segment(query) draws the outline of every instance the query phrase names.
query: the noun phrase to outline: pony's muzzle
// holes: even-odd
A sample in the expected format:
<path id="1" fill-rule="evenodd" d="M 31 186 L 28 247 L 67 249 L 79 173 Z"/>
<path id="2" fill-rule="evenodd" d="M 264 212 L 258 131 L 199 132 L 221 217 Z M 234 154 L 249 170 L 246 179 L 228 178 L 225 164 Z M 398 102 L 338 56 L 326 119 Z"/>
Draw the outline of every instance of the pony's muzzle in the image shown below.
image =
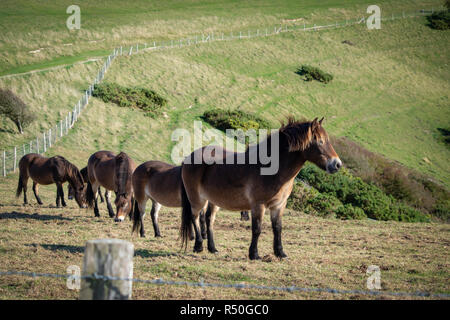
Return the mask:
<path id="1" fill-rule="evenodd" d="M 124 220 L 124 216 L 120 216 L 118 217 L 117 217 L 113 220 L 116 222 L 122 222 Z"/>
<path id="2" fill-rule="evenodd" d="M 340 159 L 338 158 L 333 158 L 329 160 L 327 164 L 327 172 L 330 173 L 335 173 L 342 167 L 342 163 Z"/>

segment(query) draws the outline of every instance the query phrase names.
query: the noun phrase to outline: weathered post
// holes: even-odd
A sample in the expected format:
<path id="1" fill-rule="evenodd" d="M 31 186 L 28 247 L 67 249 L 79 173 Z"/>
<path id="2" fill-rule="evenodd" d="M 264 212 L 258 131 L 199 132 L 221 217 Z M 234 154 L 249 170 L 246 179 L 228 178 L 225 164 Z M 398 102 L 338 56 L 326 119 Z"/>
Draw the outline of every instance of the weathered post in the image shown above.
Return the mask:
<path id="1" fill-rule="evenodd" d="M 115 280 L 95 279 L 95 275 L 101 276 L 131 279 L 133 275 L 133 263 L 134 247 L 132 243 L 118 239 L 101 239 L 87 241 L 85 249 L 82 276 L 94 276 L 91 278 L 83 278 L 81 282 L 80 300 L 126 300 L 131 298 L 132 290 L 132 281 L 122 280 Z"/>
<path id="2" fill-rule="evenodd" d="M 14 150 L 14 164 L 13 171 L 15 174 L 16 169 L 17 157 L 17 149 L 15 145 Z"/>

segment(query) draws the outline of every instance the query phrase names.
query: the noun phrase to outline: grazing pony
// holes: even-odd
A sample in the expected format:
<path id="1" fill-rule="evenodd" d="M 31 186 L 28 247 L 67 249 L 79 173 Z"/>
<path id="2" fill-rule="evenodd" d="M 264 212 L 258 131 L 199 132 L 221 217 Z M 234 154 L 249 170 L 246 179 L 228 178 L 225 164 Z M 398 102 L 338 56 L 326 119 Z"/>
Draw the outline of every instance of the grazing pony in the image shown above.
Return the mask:
<path id="1" fill-rule="evenodd" d="M 134 207 L 132 232 L 139 231 L 141 237 L 145 237 L 145 233 L 143 220 L 145 215 L 146 203 L 150 198 L 152 202 L 151 216 L 155 237 L 161 237 L 158 222 L 158 214 L 162 205 L 168 207 L 181 207 L 182 205 L 180 189 L 182 185 L 181 172 L 181 166 L 174 166 L 164 162 L 158 161 L 147 161 L 136 168 L 133 174 L 132 179 L 134 195 L 136 203 Z M 206 239 L 206 225 L 204 212 L 206 208 L 206 204 L 200 216 L 201 228 L 202 234 Z M 241 213 L 241 219 L 245 221 L 245 213 Z"/>
<path id="2" fill-rule="evenodd" d="M 88 179 L 87 167 L 85 167 L 81 169 L 80 172 L 83 178 L 83 181 L 86 183 Z M 69 183 L 68 188 L 68 199 L 71 200 L 74 198 L 74 194 L 75 194 L 74 190 Z M 102 203 L 105 201 L 101 192 L 101 190 L 100 186 L 98 190 L 100 198 L 100 202 Z M 107 197 L 107 201 L 109 204 L 109 191 L 107 190 L 105 190 L 105 197 Z M 111 206 L 110 203 L 109 206 Z"/>
<path id="3" fill-rule="evenodd" d="M 182 166 L 182 220 L 180 232 L 183 245 L 187 247 L 188 240 L 192 235 L 191 223 L 194 223 L 195 241 L 194 252 L 201 252 L 203 248 L 202 236 L 199 229 L 199 213 L 208 200 L 211 209 L 206 215 L 208 250 L 213 253 L 217 251 L 213 239 L 213 225 L 216 213 L 219 207 L 229 210 L 251 210 L 252 226 L 252 237 L 249 253 L 249 259 L 259 259 L 257 244 L 260 235 L 263 216 L 266 208 L 270 210 L 272 226 L 274 236 L 273 247 L 275 255 L 280 258 L 286 257 L 282 246 L 281 233 L 282 229 L 281 218 L 295 178 L 306 161 L 310 161 L 330 173 L 337 172 L 342 165 L 341 161 L 331 145 L 327 134 L 321 124 L 323 119 L 319 121 L 302 122 L 289 118 L 287 124 L 283 125 L 276 134 L 271 135 L 261 143 L 249 146 L 243 154 L 231 152 L 218 148 L 215 152 L 215 162 L 211 163 L 210 159 L 203 157 L 205 147 L 198 149 L 186 158 Z M 278 169 L 275 174 L 267 175 L 261 175 L 261 168 L 268 167 L 262 159 L 259 150 L 272 150 L 272 143 L 278 143 L 279 149 L 278 153 L 270 155 L 278 157 Z M 224 161 L 217 161 L 219 155 L 223 159 L 234 159 L 234 164 Z M 245 164 L 237 163 L 238 155 L 245 158 Z M 257 159 L 252 165 L 249 160 L 256 155 Z M 201 162 L 196 164 L 193 159 L 199 159 L 199 154 Z"/>
<path id="4" fill-rule="evenodd" d="M 27 204 L 27 188 L 28 178 L 33 179 L 33 191 L 37 201 L 41 205 L 43 205 L 38 193 L 38 184 L 45 185 L 49 185 L 55 183 L 57 186 L 56 207 L 60 207 L 60 202 L 64 208 L 66 205 L 64 198 L 64 194 L 62 184 L 67 181 L 73 189 L 76 201 L 80 208 L 84 208 L 84 182 L 82 176 L 77 167 L 61 156 L 56 156 L 48 158 L 35 153 L 30 153 L 22 157 L 19 162 L 19 179 L 16 193 L 16 197 L 19 197 L 23 190 L 24 193 L 24 204 Z"/>
<path id="5" fill-rule="evenodd" d="M 134 204 L 132 182 L 132 174 L 136 167 L 135 163 L 126 153 L 122 152 L 117 155 L 109 151 L 98 151 L 90 156 L 87 167 L 88 169 L 88 178 L 86 192 L 86 198 L 89 208 L 94 207 L 94 212 L 96 217 L 100 217 L 97 201 L 98 190 L 100 186 L 104 187 L 106 191 L 111 190 L 115 192 L 116 196 L 115 200 L 116 214 L 114 212 L 110 204 L 107 196 L 108 211 L 111 218 L 115 217 L 115 222 L 120 222 L 124 220 L 125 216 L 132 213 L 132 208 Z"/>

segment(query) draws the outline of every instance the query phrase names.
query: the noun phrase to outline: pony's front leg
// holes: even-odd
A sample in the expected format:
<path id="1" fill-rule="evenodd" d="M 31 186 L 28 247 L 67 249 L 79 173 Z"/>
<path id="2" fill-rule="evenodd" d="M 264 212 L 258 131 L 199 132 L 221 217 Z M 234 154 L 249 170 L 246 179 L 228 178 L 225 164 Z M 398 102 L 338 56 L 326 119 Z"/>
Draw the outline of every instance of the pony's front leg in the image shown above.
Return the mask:
<path id="1" fill-rule="evenodd" d="M 208 251 L 211 253 L 215 253 L 219 251 L 215 248 L 215 246 L 213 232 L 213 227 L 215 219 L 216 214 L 219 209 L 219 207 L 210 203 L 210 204 L 207 211 L 206 212 L 205 216 L 207 232 L 207 239 Z"/>
<path id="2" fill-rule="evenodd" d="M 110 217 L 113 218 L 115 217 L 114 211 L 111 204 L 110 199 L 110 192 L 111 191 L 107 190 L 105 192 L 105 197 L 107 205 L 108 212 Z M 98 192 L 101 196 L 100 186 L 98 189 Z"/>
<path id="3" fill-rule="evenodd" d="M 33 183 L 33 188 L 32 186 L 33 192 L 37 201 L 39 205 L 42 205 L 43 204 L 39 196 L 38 191 L 38 187 L 36 182 L 34 180 Z"/>
<path id="4" fill-rule="evenodd" d="M 258 239 L 261 233 L 262 221 L 265 210 L 265 209 L 264 205 L 258 205 L 253 207 L 251 211 L 252 215 L 252 237 L 251 244 L 249 250 L 249 257 L 251 260 L 260 259 L 258 252 Z"/>
<path id="5" fill-rule="evenodd" d="M 284 258 L 288 256 L 283 251 L 281 235 L 282 231 L 282 215 L 284 211 L 285 207 L 285 203 L 281 208 L 278 208 L 270 209 L 270 211 L 272 226 L 274 237 L 273 243 L 274 253 L 278 258 Z"/>

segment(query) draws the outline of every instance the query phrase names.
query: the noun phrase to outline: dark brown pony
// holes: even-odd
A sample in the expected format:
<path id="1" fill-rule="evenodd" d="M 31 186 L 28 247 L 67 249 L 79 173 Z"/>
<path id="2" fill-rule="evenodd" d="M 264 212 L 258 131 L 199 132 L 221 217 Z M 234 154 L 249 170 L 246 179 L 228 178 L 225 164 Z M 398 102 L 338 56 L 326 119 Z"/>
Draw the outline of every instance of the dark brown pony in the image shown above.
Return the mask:
<path id="1" fill-rule="evenodd" d="M 86 183 L 88 179 L 87 167 L 85 167 L 81 169 L 80 172 L 83 178 L 83 181 Z M 72 188 L 70 184 L 68 184 L 68 199 L 71 200 L 74 198 L 75 192 L 73 188 Z M 100 198 L 100 202 L 102 203 L 105 201 L 101 192 L 101 190 L 100 186 L 98 190 Z M 110 202 L 109 201 L 109 192 L 107 189 L 105 192 L 105 197 L 107 197 L 107 205 L 111 206 Z"/>
<path id="2" fill-rule="evenodd" d="M 161 237 L 158 222 L 158 214 L 161 206 L 174 207 L 178 208 L 182 206 L 181 195 L 180 191 L 182 186 L 181 171 L 181 166 L 176 166 L 160 161 L 147 161 L 136 168 L 133 174 L 132 179 L 134 195 L 136 201 L 133 216 L 133 227 L 132 232 L 139 230 L 141 237 L 145 237 L 145 233 L 143 220 L 145 215 L 146 203 L 150 198 L 152 202 L 151 217 L 153 225 L 155 237 Z M 205 213 L 206 207 L 204 207 L 200 216 L 200 223 L 202 236 L 206 238 L 206 228 Z M 242 212 L 240 220 L 248 220 L 248 212 L 246 217 L 246 212 Z"/>
<path id="3" fill-rule="evenodd" d="M 19 162 L 19 179 L 16 193 L 16 197 L 19 197 L 23 190 L 24 193 L 24 204 L 27 204 L 27 188 L 28 178 L 33 179 L 33 191 L 37 201 L 41 205 L 43 205 L 38 193 L 38 184 L 47 185 L 55 183 L 57 187 L 56 207 L 60 207 L 62 201 L 62 206 L 66 206 L 62 184 L 67 181 L 68 181 L 74 191 L 74 195 L 77 203 L 80 207 L 84 207 L 84 182 L 82 176 L 77 167 L 61 156 L 56 156 L 49 158 L 44 157 L 38 154 L 31 153 L 22 157 Z"/>
<path id="4" fill-rule="evenodd" d="M 208 246 L 209 252 L 216 252 L 213 237 L 213 225 L 216 213 L 219 207 L 229 210 L 251 210 L 252 218 L 252 239 L 249 251 L 249 259 L 259 259 L 257 244 L 261 229 L 262 220 L 266 207 L 270 210 L 272 226 L 274 236 L 273 247 L 275 255 L 280 258 L 287 257 L 282 248 L 281 234 L 282 226 L 281 222 L 287 199 L 292 191 L 293 183 L 295 178 L 306 161 L 310 161 L 330 173 L 337 172 L 342 164 L 338 156 L 331 145 L 326 132 L 321 125 L 323 119 L 317 122 L 317 118 L 310 122 L 301 122 L 289 119 L 287 124 L 283 125 L 278 132 L 279 151 L 278 155 L 279 163 L 277 173 L 270 175 L 261 175 L 261 168 L 266 167 L 258 151 L 264 149 L 263 142 L 270 146 L 277 141 L 273 134 L 261 143 L 248 147 L 244 154 L 240 154 L 223 150 L 216 151 L 224 158 L 232 157 L 235 164 L 211 162 L 205 163 L 205 158 L 201 157 L 201 163 L 195 164 L 194 159 L 198 159 L 198 155 L 202 156 L 205 147 L 194 151 L 184 162 L 182 166 L 182 203 L 183 207 L 182 212 L 181 238 L 185 248 L 192 233 L 191 223 L 194 223 L 195 241 L 194 252 L 199 252 L 203 250 L 202 236 L 199 229 L 199 213 L 207 200 L 211 209 L 206 215 Z M 245 156 L 245 164 L 237 164 L 238 155 Z M 257 161 L 250 164 L 250 155 L 257 155 Z M 271 146 L 266 148 L 271 151 Z"/>
<path id="5" fill-rule="evenodd" d="M 115 201 L 116 211 L 116 216 L 110 206 L 108 206 L 109 217 L 115 217 L 115 222 L 120 222 L 124 220 L 125 216 L 133 212 L 132 208 L 134 204 L 132 182 L 132 174 L 136 167 L 135 163 L 126 153 L 122 152 L 117 155 L 109 151 L 99 151 L 90 156 L 87 167 L 88 169 L 88 181 L 86 191 L 86 198 L 89 208 L 94 207 L 95 216 L 100 216 L 97 203 L 98 188 L 101 186 L 108 190 L 114 191 L 116 195 Z"/>

